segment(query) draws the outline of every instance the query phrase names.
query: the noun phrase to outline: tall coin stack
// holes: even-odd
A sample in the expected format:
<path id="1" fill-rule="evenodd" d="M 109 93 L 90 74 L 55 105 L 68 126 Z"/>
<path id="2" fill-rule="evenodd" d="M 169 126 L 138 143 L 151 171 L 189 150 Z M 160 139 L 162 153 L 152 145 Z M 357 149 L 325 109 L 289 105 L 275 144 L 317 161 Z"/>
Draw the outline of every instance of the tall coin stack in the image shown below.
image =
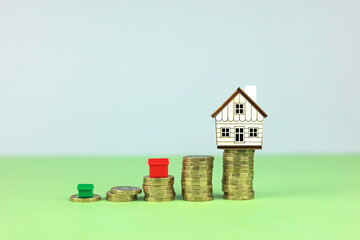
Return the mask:
<path id="1" fill-rule="evenodd" d="M 145 195 L 144 199 L 145 201 L 158 202 L 171 201 L 175 199 L 175 192 L 173 187 L 174 183 L 174 176 L 170 175 L 168 177 L 160 178 L 151 178 L 148 176 L 144 176 L 143 181 L 143 187 Z"/>
<path id="2" fill-rule="evenodd" d="M 253 183 L 252 183 L 254 175 L 254 150 L 228 149 L 224 149 L 223 158 L 223 177 L 222 182 L 223 186 L 222 189 L 224 192 L 224 199 L 233 200 L 246 200 L 253 199 L 254 197 Z"/>
<path id="3" fill-rule="evenodd" d="M 183 157 L 182 178 L 182 191 L 183 199 L 189 201 L 208 201 L 214 199 L 213 195 L 212 186 L 212 173 L 214 157 L 212 156 L 195 155 L 191 156 L 187 156 Z"/>

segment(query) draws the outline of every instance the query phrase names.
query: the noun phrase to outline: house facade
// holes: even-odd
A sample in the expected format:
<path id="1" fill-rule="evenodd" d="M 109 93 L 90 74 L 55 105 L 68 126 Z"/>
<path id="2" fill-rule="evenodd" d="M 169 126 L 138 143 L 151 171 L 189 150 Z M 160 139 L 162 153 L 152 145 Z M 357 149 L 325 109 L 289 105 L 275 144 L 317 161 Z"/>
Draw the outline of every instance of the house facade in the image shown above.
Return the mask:
<path id="1" fill-rule="evenodd" d="M 215 119 L 216 133 L 216 141 L 218 149 L 232 148 L 245 149 L 262 149 L 263 139 L 263 120 L 268 116 L 256 103 L 256 86 L 249 86 L 249 92 L 252 94 L 247 94 L 247 86 L 244 91 L 239 87 L 211 116 Z"/>

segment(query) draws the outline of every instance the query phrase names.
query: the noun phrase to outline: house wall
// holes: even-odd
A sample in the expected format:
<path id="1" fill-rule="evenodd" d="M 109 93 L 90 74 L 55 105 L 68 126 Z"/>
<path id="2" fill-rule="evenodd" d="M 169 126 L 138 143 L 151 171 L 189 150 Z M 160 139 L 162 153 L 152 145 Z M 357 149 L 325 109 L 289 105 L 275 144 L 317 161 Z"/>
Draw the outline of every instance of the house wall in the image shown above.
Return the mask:
<path id="1" fill-rule="evenodd" d="M 216 130 L 217 146 L 262 146 L 263 128 L 263 117 L 240 93 L 215 117 L 216 125 Z M 244 127 L 244 143 L 235 143 L 235 127 Z M 242 114 L 235 114 L 235 103 L 243 103 L 245 112 Z M 258 129 L 258 137 L 249 137 L 249 127 L 254 127 Z M 230 137 L 221 137 L 221 128 L 226 128 L 226 127 L 230 128 Z"/>
<path id="2" fill-rule="evenodd" d="M 242 122 L 238 121 L 240 122 L 217 122 L 216 124 L 216 128 L 217 146 L 262 146 L 262 141 L 263 131 L 262 122 Z M 244 143 L 235 143 L 235 127 L 244 127 Z M 249 127 L 256 127 L 258 130 L 258 137 L 249 137 Z M 230 128 L 230 137 L 221 137 L 221 128 L 227 128 L 225 127 Z"/>

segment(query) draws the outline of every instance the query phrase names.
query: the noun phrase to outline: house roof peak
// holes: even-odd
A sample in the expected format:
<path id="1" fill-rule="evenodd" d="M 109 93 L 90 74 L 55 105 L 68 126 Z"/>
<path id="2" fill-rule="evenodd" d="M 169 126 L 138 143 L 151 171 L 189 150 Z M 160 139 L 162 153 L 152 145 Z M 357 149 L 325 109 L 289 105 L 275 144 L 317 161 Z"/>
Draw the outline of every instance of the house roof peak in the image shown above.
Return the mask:
<path id="1" fill-rule="evenodd" d="M 254 108 L 258 110 L 261 115 L 265 118 L 267 117 L 267 114 L 257 105 L 255 101 L 253 101 L 239 86 L 234 93 L 210 116 L 213 118 L 225 108 L 238 94 L 241 94 Z"/>

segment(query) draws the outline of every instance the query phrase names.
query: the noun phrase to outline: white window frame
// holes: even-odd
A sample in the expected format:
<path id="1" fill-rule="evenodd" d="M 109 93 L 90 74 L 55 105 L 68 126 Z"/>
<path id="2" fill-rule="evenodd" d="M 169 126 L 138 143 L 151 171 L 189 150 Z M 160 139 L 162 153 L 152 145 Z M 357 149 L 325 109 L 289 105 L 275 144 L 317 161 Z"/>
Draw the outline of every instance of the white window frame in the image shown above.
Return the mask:
<path id="1" fill-rule="evenodd" d="M 258 128 L 254 127 L 250 127 L 249 130 L 249 138 L 257 138 L 259 134 L 259 132 Z"/>
<path id="2" fill-rule="evenodd" d="M 238 115 L 242 114 L 241 115 L 245 114 L 245 110 L 244 105 L 246 104 L 242 103 L 235 103 L 234 110 L 235 108 L 235 114 L 240 114 Z M 242 113 L 241 111 L 242 109 Z"/>
<path id="3" fill-rule="evenodd" d="M 225 128 L 221 128 L 220 135 L 223 139 L 224 138 L 230 137 L 230 128 L 226 127 Z M 225 136 L 223 136 L 223 130 L 225 130 L 224 134 L 225 132 Z M 229 131 L 226 131 L 227 130 Z M 226 136 L 227 135 L 229 136 Z"/>
<path id="4" fill-rule="evenodd" d="M 245 141 L 245 127 L 238 126 L 240 127 L 235 127 L 235 131 L 234 140 L 235 143 L 244 143 Z M 239 141 L 236 141 L 237 128 L 238 129 L 239 129 L 239 133 L 238 131 L 239 137 Z M 240 141 L 240 137 L 241 133 L 243 135 L 243 139 L 244 140 Z M 241 132 L 240 130 L 241 128 L 242 130 Z"/>

